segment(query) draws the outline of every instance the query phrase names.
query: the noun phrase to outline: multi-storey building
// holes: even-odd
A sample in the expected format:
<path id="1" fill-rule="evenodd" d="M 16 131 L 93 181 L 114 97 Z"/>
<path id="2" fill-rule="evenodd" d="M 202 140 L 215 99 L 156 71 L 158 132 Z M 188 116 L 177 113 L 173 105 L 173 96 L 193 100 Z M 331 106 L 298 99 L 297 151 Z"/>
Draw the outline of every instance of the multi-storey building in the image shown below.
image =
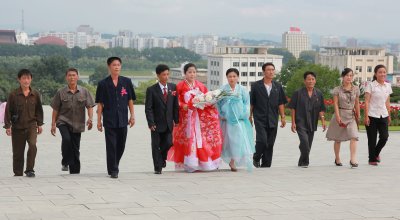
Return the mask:
<path id="1" fill-rule="evenodd" d="M 282 42 L 283 48 L 287 48 L 289 52 L 290 52 L 297 58 L 299 58 L 300 54 L 302 51 L 306 51 L 311 49 L 310 40 L 308 36 L 305 32 L 301 31 L 300 28 L 296 27 L 290 27 L 290 30 L 282 34 Z"/>
<path id="2" fill-rule="evenodd" d="M 271 62 L 275 65 L 276 73 L 279 73 L 282 67 L 282 60 L 283 56 L 267 54 L 268 47 L 262 46 L 226 46 L 224 47 L 217 47 L 215 53 L 208 55 L 207 87 L 212 90 L 219 88 L 224 84 L 228 83 L 225 74 L 229 68 L 234 68 L 238 69 L 240 74 L 239 83 L 244 86 L 249 90 L 254 82 L 263 78 L 264 74 L 262 70 L 262 65 L 267 62 Z"/>
<path id="3" fill-rule="evenodd" d="M 361 48 L 331 47 L 325 47 L 327 48 L 322 48 L 316 59 L 316 63 L 329 66 L 332 69 L 338 69 L 338 71 L 342 71 L 345 67 L 353 69 L 355 76 L 354 75 L 355 81 L 361 82 L 366 81 L 371 81 L 374 74 L 373 70 L 376 65 L 381 64 L 386 65 L 388 73 L 393 73 L 393 56 L 385 56 L 385 49 L 379 48 Z"/>

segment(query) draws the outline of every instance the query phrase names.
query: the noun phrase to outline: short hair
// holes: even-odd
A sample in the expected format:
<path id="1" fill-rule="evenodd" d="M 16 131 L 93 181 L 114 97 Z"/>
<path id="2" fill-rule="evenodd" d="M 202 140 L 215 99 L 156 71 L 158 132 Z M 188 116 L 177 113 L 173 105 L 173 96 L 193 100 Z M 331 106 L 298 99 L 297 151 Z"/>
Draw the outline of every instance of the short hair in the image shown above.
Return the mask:
<path id="1" fill-rule="evenodd" d="M 314 72 L 310 71 L 306 71 L 303 76 L 304 80 L 306 79 L 308 75 L 312 75 L 315 79 L 316 78 L 316 74 Z"/>
<path id="2" fill-rule="evenodd" d="M 373 78 L 372 82 L 373 81 L 377 80 L 377 78 L 375 74 L 377 73 L 380 68 L 384 68 L 386 71 L 386 66 L 381 64 L 380 64 L 376 66 L 375 66 L 374 70 L 374 74 Z"/>
<path id="3" fill-rule="evenodd" d="M 33 76 L 30 70 L 26 69 L 21 69 L 18 73 L 18 79 L 19 79 L 23 76 L 31 76 L 29 77 L 33 78 Z"/>
<path id="4" fill-rule="evenodd" d="M 195 64 L 191 63 L 187 63 L 184 67 L 184 74 L 186 74 L 186 73 L 190 67 L 194 67 L 197 71 L 197 68 Z"/>
<path id="5" fill-rule="evenodd" d="M 229 68 L 226 72 L 226 76 L 228 76 L 228 74 L 232 72 L 236 73 L 236 74 L 239 78 L 239 71 L 235 68 Z"/>
<path id="6" fill-rule="evenodd" d="M 69 71 L 70 72 L 76 72 L 77 75 L 79 75 L 79 73 L 77 69 L 75 68 L 68 68 L 65 73 L 66 77 Z"/>
<path id="7" fill-rule="evenodd" d="M 113 61 L 118 60 L 122 65 L 122 61 L 121 58 L 117 57 L 109 57 L 107 60 L 107 65 L 109 66 Z"/>
<path id="8" fill-rule="evenodd" d="M 275 67 L 273 63 L 271 62 L 266 62 L 268 63 L 264 63 L 262 66 L 262 70 L 265 71 L 265 68 L 268 66 L 273 66 L 275 70 Z"/>
<path id="9" fill-rule="evenodd" d="M 158 75 L 167 70 L 169 71 L 170 69 L 167 65 L 163 64 L 159 64 L 159 66 L 158 64 L 156 68 L 155 71 L 156 69 L 156 74 Z"/>
<path id="10" fill-rule="evenodd" d="M 349 73 L 354 71 L 350 68 L 346 68 L 342 71 L 341 76 L 342 77 L 344 77 Z"/>

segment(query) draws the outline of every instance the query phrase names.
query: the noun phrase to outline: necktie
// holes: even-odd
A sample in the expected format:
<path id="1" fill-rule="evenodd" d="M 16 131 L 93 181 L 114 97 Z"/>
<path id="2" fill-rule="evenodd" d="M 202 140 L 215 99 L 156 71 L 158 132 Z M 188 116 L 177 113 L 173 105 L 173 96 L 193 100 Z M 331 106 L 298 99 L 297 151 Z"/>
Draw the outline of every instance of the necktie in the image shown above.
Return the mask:
<path id="1" fill-rule="evenodd" d="M 167 101 L 167 95 L 168 95 L 166 87 L 163 88 L 163 93 L 164 101 Z"/>

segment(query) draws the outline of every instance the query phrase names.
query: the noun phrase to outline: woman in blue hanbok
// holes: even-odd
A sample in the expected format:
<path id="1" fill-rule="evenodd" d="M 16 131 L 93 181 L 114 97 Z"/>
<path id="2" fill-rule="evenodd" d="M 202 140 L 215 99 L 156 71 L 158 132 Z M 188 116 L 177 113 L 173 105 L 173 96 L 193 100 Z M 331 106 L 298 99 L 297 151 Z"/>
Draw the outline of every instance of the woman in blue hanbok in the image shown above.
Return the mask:
<path id="1" fill-rule="evenodd" d="M 249 93 L 246 88 L 238 84 L 239 72 L 236 68 L 231 68 L 225 73 L 229 83 L 221 87 L 222 92 L 229 94 L 218 102 L 218 108 L 221 120 L 221 129 L 223 133 L 223 148 L 222 157 L 225 162 L 229 164 L 231 171 L 237 171 L 237 166 L 247 166 L 248 171 L 252 169 L 252 159 L 254 151 L 255 151 L 252 127 L 249 120 L 250 108 L 250 102 Z"/>

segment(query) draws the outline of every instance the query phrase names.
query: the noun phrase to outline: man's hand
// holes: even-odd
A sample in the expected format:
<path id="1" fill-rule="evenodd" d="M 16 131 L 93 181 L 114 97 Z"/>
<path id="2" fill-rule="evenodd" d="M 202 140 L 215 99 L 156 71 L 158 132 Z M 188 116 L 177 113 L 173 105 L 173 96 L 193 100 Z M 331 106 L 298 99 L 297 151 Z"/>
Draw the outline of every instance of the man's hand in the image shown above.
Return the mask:
<path id="1" fill-rule="evenodd" d="M 364 124 L 365 126 L 369 126 L 370 122 L 369 117 L 367 116 L 365 116 L 364 120 Z"/>
<path id="2" fill-rule="evenodd" d="M 52 125 L 51 128 L 51 133 L 54 137 L 56 133 L 56 125 Z"/>
<path id="3" fill-rule="evenodd" d="M 156 125 L 152 125 L 154 126 L 150 126 L 149 128 L 151 131 L 155 131 L 156 129 Z"/>
<path id="4" fill-rule="evenodd" d="M 86 124 L 89 131 L 90 130 L 91 130 L 93 126 L 92 120 L 90 119 L 88 119 Z"/>
<path id="5" fill-rule="evenodd" d="M 135 118 L 134 117 L 130 117 L 129 122 L 130 129 L 131 128 L 131 126 L 132 128 L 135 123 Z"/>
<path id="6" fill-rule="evenodd" d="M 11 128 L 7 128 L 6 131 L 7 136 L 11 136 L 12 134 Z"/>
<path id="7" fill-rule="evenodd" d="M 297 129 L 296 124 L 294 123 L 292 123 L 291 129 L 293 133 L 296 133 Z"/>
<path id="8" fill-rule="evenodd" d="M 43 130 L 42 127 L 43 126 L 38 126 L 37 129 L 37 133 L 40 134 L 41 134 Z"/>
<path id="9" fill-rule="evenodd" d="M 286 124 L 286 122 L 285 118 L 281 118 L 281 126 L 279 127 L 284 128 Z"/>
<path id="10" fill-rule="evenodd" d="M 101 122 L 100 120 L 97 124 L 97 127 L 98 131 L 102 132 L 103 131 L 103 127 Z"/>

